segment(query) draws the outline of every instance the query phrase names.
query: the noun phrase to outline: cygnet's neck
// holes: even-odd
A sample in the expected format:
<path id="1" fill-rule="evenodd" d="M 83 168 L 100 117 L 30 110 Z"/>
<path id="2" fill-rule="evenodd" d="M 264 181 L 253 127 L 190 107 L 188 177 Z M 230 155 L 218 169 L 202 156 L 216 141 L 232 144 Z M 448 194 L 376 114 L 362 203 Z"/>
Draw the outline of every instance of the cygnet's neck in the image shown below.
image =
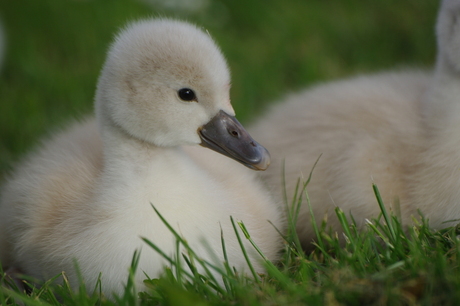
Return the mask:
<path id="1" fill-rule="evenodd" d="M 428 130 L 428 134 L 438 138 L 438 134 L 450 133 L 452 131 L 460 131 L 460 73 L 441 53 L 438 57 L 432 81 L 429 85 L 426 93 L 422 102 L 422 111 L 424 123 Z"/>
<path id="2" fill-rule="evenodd" d="M 137 138 L 129 134 L 121 128 L 107 122 L 100 124 L 101 135 L 102 141 L 103 139 L 104 156 L 106 167 L 112 168 L 112 171 L 125 171 L 133 167 L 138 168 L 145 169 L 149 168 L 149 165 L 163 156 L 168 156 L 174 151 L 180 151 L 180 147 L 162 147 Z"/>

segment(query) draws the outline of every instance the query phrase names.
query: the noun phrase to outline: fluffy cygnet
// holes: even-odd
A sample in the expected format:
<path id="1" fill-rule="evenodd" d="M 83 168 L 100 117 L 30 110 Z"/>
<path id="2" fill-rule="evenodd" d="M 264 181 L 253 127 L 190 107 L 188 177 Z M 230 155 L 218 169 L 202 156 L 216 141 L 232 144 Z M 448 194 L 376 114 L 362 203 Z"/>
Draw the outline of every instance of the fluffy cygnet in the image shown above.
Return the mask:
<path id="1" fill-rule="evenodd" d="M 446 0 L 442 5 L 438 21 L 437 32 L 439 51 L 435 72 L 426 73 L 417 71 L 399 71 L 359 77 L 321 85 L 290 96 L 282 103 L 276 105 L 249 130 L 254 137 L 266 145 L 272 156 L 272 165 L 268 171 L 262 174 L 281 200 L 283 192 L 282 180 L 284 163 L 288 199 L 292 199 L 298 178 L 306 180 L 316 161 L 320 157 L 307 190 L 317 221 L 328 215 L 328 224 L 340 232 L 341 227 L 335 215 L 334 209 L 337 205 L 347 213 L 351 213 L 359 225 L 363 225 L 366 218 L 376 217 L 380 212 L 372 187 L 373 181 L 378 187 L 387 206 L 395 211 L 398 204 L 404 224 L 411 224 L 411 216 L 418 217 L 418 209 L 428 218 L 431 226 L 441 228 L 452 224 L 444 221 L 460 218 L 460 114 L 460 0 Z M 309 209 L 304 201 L 297 226 L 298 233 L 306 249 L 315 238 L 310 219 Z"/>
<path id="2" fill-rule="evenodd" d="M 146 273 L 151 278 L 158 277 L 167 262 L 142 241 L 141 237 L 147 238 L 173 257 L 176 248 L 175 239 L 152 208 L 151 203 L 201 257 L 217 265 L 222 265 L 221 227 L 223 231 L 230 265 L 247 272 L 246 263 L 229 219 L 242 220 L 253 238 L 269 259 L 276 260 L 281 247 L 281 238 L 269 221 L 282 231 L 284 226 L 282 212 L 256 178 L 255 172 L 235 162 L 230 157 L 253 169 L 264 170 L 269 164 L 269 153 L 251 138 L 235 118 L 229 97 L 230 77 L 225 60 L 209 35 L 187 23 L 160 19 L 135 22 L 120 33 L 111 47 L 99 80 L 95 101 L 96 117 L 76 124 L 45 141 L 42 147 L 20 164 L 3 189 L 0 207 L 0 259 L 4 267 L 14 267 L 29 275 L 44 279 L 65 271 L 73 285 L 77 284 L 74 266 L 75 259 L 90 290 L 94 288 L 98 275 L 102 272 L 102 291 L 106 294 L 121 293 L 128 278 L 128 271 L 134 251 L 142 250 L 136 280 L 139 290 Z M 259 256 L 248 243 L 247 248 L 257 270 L 264 271 Z M 203 148 L 199 144 L 223 154 Z"/>

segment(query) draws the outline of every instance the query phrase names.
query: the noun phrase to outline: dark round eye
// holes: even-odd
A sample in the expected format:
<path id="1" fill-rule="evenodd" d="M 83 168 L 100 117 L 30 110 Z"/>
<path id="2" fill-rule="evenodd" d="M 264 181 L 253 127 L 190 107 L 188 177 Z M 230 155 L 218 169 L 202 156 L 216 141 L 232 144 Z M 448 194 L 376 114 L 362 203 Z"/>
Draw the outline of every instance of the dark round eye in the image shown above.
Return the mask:
<path id="1" fill-rule="evenodd" d="M 179 97 L 184 101 L 197 101 L 197 98 L 193 90 L 192 90 L 188 88 L 183 88 L 178 91 L 178 93 Z"/>

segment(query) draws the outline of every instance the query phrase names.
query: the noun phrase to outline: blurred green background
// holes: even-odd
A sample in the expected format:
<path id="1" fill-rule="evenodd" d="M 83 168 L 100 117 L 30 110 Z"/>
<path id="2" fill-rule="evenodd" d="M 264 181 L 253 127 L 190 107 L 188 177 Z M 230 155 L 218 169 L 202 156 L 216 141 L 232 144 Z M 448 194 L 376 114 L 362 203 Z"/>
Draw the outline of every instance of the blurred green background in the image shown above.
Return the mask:
<path id="1" fill-rule="evenodd" d="M 248 122 L 263 111 L 268 104 L 280 99 L 283 94 L 315 83 L 358 74 L 409 66 L 429 67 L 434 62 L 435 54 L 434 25 L 439 2 L 430 0 L 243 0 L 5 0 L 0 0 L 0 18 L 6 32 L 7 44 L 6 56 L 0 74 L 0 177 L 10 169 L 18 158 L 38 143 L 41 136 L 65 124 L 68 120 L 91 112 L 96 81 L 105 56 L 106 49 L 117 29 L 132 20 L 149 17 L 174 17 L 197 23 L 208 30 L 222 48 L 232 70 L 232 101 L 241 121 Z"/>

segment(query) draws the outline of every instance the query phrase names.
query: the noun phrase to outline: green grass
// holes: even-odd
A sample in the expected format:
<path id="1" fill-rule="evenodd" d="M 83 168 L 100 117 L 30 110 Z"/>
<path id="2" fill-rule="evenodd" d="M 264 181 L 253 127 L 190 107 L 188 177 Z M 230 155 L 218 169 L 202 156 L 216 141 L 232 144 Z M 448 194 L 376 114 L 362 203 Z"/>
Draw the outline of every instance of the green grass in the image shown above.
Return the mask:
<path id="1" fill-rule="evenodd" d="M 0 17 L 6 29 L 7 47 L 6 59 L 0 74 L 0 180 L 26 152 L 32 149 L 44 134 L 63 125 L 70 119 L 91 112 L 96 81 L 107 47 L 116 31 L 128 21 L 151 16 L 171 16 L 195 22 L 209 30 L 226 55 L 233 74 L 232 100 L 239 118 L 248 122 L 285 93 L 316 83 L 353 75 L 407 66 L 431 66 L 435 56 L 434 26 L 438 2 L 413 0 L 363 1 L 358 0 L 330 1 L 221 0 L 203 1 L 207 6 L 195 12 L 168 8 L 164 1 L 120 0 L 8 0 L 0 2 Z M 208 305 L 273 305 L 277 304 L 344 305 L 454 305 L 460 303 L 460 274 L 458 270 L 459 247 L 456 227 L 434 233 L 424 221 L 404 231 L 396 217 L 383 213 L 379 221 L 375 220 L 362 231 L 358 231 L 352 219 L 337 210 L 346 237 L 328 231 L 322 220 L 313 223 L 319 236 L 311 254 L 303 254 L 293 231 L 296 212 L 290 214 L 291 226 L 286 238 L 284 257 L 280 263 L 267 263 L 267 274 L 261 277 L 235 274 L 230 267 L 224 272 L 225 286 L 218 285 L 210 275 L 198 275 L 192 265 L 200 263 L 191 250 L 186 254 L 191 265 L 183 270 L 166 269 L 163 278 L 148 280 L 149 290 L 138 296 L 130 286 L 115 304 Z M 1 287 L 0 305 L 8 305 L 22 300 L 26 305 L 111 305 L 115 303 L 96 295 L 88 296 L 84 287 L 75 293 L 70 290 L 64 276 L 58 276 L 64 281 L 58 286 L 48 282 L 28 295 Z M 247 237 L 236 222 L 235 227 L 243 240 Z M 296 204 L 299 197 L 288 195 L 287 199 Z M 173 265 L 182 254 L 170 259 Z"/>
<path id="2" fill-rule="evenodd" d="M 325 222 L 311 224 L 319 230 L 315 249 L 307 255 L 302 251 L 292 230 L 286 234 L 283 258 L 279 263 L 271 263 L 260 253 L 266 264 L 267 272 L 264 276 L 252 272 L 247 275 L 239 274 L 226 262 L 224 271 L 200 259 L 181 237 L 163 220 L 176 237 L 177 243 L 183 246 L 184 253 L 177 252 L 173 257 L 163 254 L 172 266 L 166 269 L 163 276 L 145 281 L 148 288 L 145 292 L 137 293 L 132 282 L 128 281 L 124 294 L 113 301 L 99 295 L 98 286 L 92 296 L 88 293 L 82 281 L 80 290 L 72 291 L 64 275 L 60 284 L 53 284 L 50 280 L 41 286 L 30 286 L 31 292 L 28 296 L 16 289 L 11 289 L 6 286 L 0 287 L 0 305 L 15 305 L 17 301 L 29 305 L 135 305 L 337 305 L 456 305 L 460 303 L 458 259 L 460 254 L 459 231 L 456 227 L 437 232 L 430 230 L 424 219 L 408 229 L 404 229 L 396 217 L 387 213 L 378 193 L 378 188 L 374 186 L 377 200 L 375 205 L 380 205 L 382 213 L 380 217 L 370 221 L 364 230 L 359 231 L 351 216 L 347 216 L 337 207 L 336 214 L 342 225 L 344 239 L 337 234 L 329 231 Z M 257 247 L 243 225 L 232 220 L 238 239 L 248 239 Z M 291 222 L 295 221 L 296 205 L 304 202 L 305 192 L 299 192 L 289 213 Z M 131 272 L 135 273 L 139 254 L 134 254 Z M 223 281 L 219 282 L 212 272 L 217 271 Z M 198 266 L 203 267 L 206 273 L 198 274 Z M 158 249 L 151 241 L 145 241 L 153 248 Z M 178 259 L 184 257 L 185 265 Z M 247 251 L 242 247 L 242 255 Z M 8 283 L 5 278 L 0 281 Z"/>

